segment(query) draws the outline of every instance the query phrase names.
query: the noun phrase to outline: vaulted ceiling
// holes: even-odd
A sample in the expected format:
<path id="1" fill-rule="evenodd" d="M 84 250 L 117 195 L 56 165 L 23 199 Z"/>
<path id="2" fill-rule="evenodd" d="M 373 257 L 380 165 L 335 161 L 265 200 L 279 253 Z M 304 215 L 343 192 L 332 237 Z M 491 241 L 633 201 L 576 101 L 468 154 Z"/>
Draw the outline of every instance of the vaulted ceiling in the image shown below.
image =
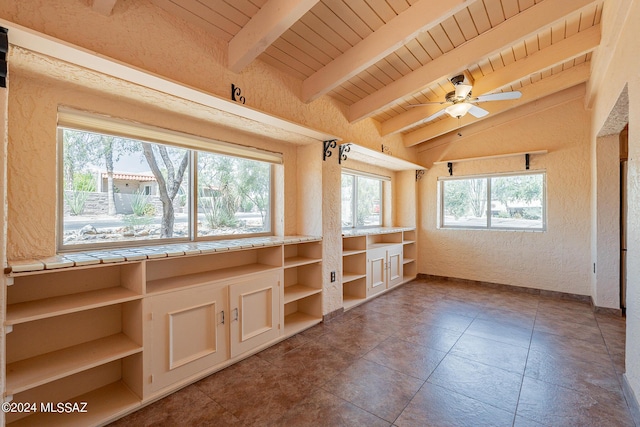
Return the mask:
<path id="1" fill-rule="evenodd" d="M 302 81 L 301 102 L 309 103 L 323 95 L 331 96 L 348 106 L 346 117 L 352 123 L 369 117 L 378 121 L 381 135 L 401 133 L 406 147 L 422 144 L 444 134 L 588 81 L 592 54 L 600 42 L 600 20 L 604 1 L 582 0 L 151 0 L 159 7 L 193 25 L 201 26 L 213 37 L 223 40 L 228 45 L 228 68 L 240 74 L 251 61 L 260 60 Z M 461 121 L 445 114 L 433 120 L 424 120 L 445 106 L 438 104 L 415 107 L 411 104 L 444 101 L 447 93 L 454 90 L 450 78 L 461 73 L 472 87 L 472 96 L 516 90 L 522 93 L 521 99 L 480 104 L 490 114 L 481 119 L 466 115 Z M 93 0 L 94 8 L 111 8 L 116 0 Z"/>

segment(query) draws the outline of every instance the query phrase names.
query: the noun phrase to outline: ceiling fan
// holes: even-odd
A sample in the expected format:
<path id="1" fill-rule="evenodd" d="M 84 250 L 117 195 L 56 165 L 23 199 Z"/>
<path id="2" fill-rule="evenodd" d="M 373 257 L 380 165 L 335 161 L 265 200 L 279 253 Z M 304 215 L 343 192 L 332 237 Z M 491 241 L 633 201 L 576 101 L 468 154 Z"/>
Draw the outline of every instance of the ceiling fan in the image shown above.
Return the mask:
<path id="1" fill-rule="evenodd" d="M 464 75 L 459 75 L 449 79 L 456 89 L 446 94 L 445 101 L 416 104 L 408 105 L 412 107 L 437 104 L 442 105 L 447 104 L 451 104 L 428 117 L 423 120 L 424 123 L 435 119 L 445 114 L 449 114 L 451 117 L 459 119 L 468 113 L 477 118 L 485 116 L 490 112 L 473 104 L 491 101 L 497 101 L 517 99 L 521 97 L 521 92 L 515 91 L 481 95 L 477 97 L 472 97 L 472 86 L 468 84 L 464 84 Z"/>

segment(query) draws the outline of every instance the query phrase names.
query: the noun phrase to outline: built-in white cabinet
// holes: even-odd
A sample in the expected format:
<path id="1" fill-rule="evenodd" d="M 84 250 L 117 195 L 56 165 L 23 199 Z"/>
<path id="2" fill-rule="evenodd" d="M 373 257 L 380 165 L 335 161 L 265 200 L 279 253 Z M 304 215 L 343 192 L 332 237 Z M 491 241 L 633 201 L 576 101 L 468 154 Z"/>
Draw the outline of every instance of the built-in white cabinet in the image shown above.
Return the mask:
<path id="1" fill-rule="evenodd" d="M 181 383 L 193 376 L 209 371 L 229 358 L 228 326 L 230 319 L 228 305 L 228 286 L 217 284 L 210 284 L 184 290 L 156 295 L 144 300 L 146 321 L 148 321 L 145 347 L 151 350 L 145 353 L 147 372 L 148 393 L 155 393 L 166 387 Z"/>
<path id="2" fill-rule="evenodd" d="M 280 299 L 281 271 L 277 270 L 258 274 L 242 279 L 234 281 L 229 284 L 230 308 L 229 316 L 230 338 L 230 356 L 234 358 L 260 346 L 276 340 L 281 335 L 280 312 Z"/>
<path id="3" fill-rule="evenodd" d="M 403 248 L 401 244 L 396 244 L 392 245 L 385 245 L 381 247 L 377 247 L 367 250 L 367 297 L 374 295 L 380 292 L 402 283 L 404 278 L 402 274 L 403 266 Z"/>
<path id="4" fill-rule="evenodd" d="M 2 398 L 13 403 L 48 402 L 87 402 L 88 412 L 64 414 L 42 412 L 39 405 L 37 413 L 6 413 L 7 425 L 98 425 L 107 423 L 141 406 L 322 321 L 322 242 L 320 238 L 295 237 L 271 237 L 167 246 L 146 251 L 151 255 L 142 257 L 139 252 L 130 251 L 132 259 L 103 250 L 104 259 L 83 255 L 56 259 L 48 271 L 45 262 L 20 263 L 7 275 L 6 322 L 6 383 Z"/>
<path id="5" fill-rule="evenodd" d="M 400 284 L 413 280 L 416 276 L 415 251 L 415 230 L 400 228 L 378 228 L 349 231 L 343 235 L 342 271 L 343 291 L 343 303 L 344 309 L 349 309 L 363 302 L 368 298 L 390 289 Z"/>

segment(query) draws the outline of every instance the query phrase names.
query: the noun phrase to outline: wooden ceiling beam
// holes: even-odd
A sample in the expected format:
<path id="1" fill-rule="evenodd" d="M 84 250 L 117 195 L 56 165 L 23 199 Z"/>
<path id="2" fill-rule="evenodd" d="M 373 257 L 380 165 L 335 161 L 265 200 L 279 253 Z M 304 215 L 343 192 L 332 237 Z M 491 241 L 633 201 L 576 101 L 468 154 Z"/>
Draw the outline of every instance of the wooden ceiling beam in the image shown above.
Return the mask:
<path id="1" fill-rule="evenodd" d="M 263 52 L 292 25 L 311 9 L 319 0 L 269 0 L 229 42 L 228 49 L 228 66 L 231 71 L 238 73 Z"/>
<path id="2" fill-rule="evenodd" d="M 310 102 L 329 92 L 351 78 L 395 51 L 418 36 L 420 32 L 425 31 L 444 21 L 477 0 L 420 0 L 394 18 L 319 70 L 304 80 L 302 90 L 302 102 Z"/>
<path id="3" fill-rule="evenodd" d="M 463 127 L 470 125 L 531 102 L 587 81 L 590 74 L 590 63 L 584 63 L 580 65 L 541 80 L 536 83 L 526 86 L 521 89 L 522 97 L 517 100 L 486 103 L 482 103 L 482 108 L 489 111 L 489 115 L 482 118 L 472 118 L 468 115 L 460 119 L 446 118 L 423 128 L 414 131 L 404 135 L 403 142 L 406 147 L 414 146 L 452 131 L 456 131 Z"/>
<path id="4" fill-rule="evenodd" d="M 548 28 L 555 22 L 563 19 L 568 15 L 594 3 L 597 0 L 545 0 L 533 6 L 439 57 L 379 90 L 351 105 L 348 112 L 348 119 L 351 123 L 371 116 L 406 96 L 419 91 L 433 84 L 443 78 L 466 69 L 473 64 L 537 33 L 541 30 Z"/>
<path id="5" fill-rule="evenodd" d="M 512 63 L 477 80 L 473 86 L 473 94 L 480 95 L 493 92 L 529 76 L 534 73 L 549 69 L 566 61 L 580 56 L 594 50 L 599 45 L 601 37 L 601 27 L 597 25 L 554 44 L 518 61 Z M 443 106 L 425 106 L 413 108 L 386 121 L 381 123 L 381 135 L 383 136 L 403 131 L 417 124 L 426 117 L 428 117 Z"/>
<path id="6" fill-rule="evenodd" d="M 118 0 L 92 0 L 92 9 L 97 12 L 101 14 L 106 16 L 110 16 Z"/>

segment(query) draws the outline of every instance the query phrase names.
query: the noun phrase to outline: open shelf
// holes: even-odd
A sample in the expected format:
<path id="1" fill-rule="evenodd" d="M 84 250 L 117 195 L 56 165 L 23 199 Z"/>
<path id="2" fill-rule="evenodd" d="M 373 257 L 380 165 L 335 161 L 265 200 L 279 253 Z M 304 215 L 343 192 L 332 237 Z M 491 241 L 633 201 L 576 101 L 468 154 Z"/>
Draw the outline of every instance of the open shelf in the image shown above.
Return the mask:
<path id="1" fill-rule="evenodd" d="M 322 317 L 313 316 L 309 314 L 301 312 L 295 312 L 286 316 L 285 317 L 285 335 L 290 336 L 294 334 L 309 328 L 321 322 L 322 321 Z"/>
<path id="2" fill-rule="evenodd" d="M 240 278 L 247 275 L 279 269 L 280 268 L 271 265 L 259 264 L 249 264 L 240 266 L 217 269 L 217 270 L 188 274 L 181 276 L 175 276 L 154 280 L 147 282 L 147 294 L 155 294 L 205 284 L 214 282 Z"/>
<path id="3" fill-rule="evenodd" d="M 43 426 L 47 425 L 51 426 L 55 425 L 74 426 L 82 427 L 92 425 L 97 425 L 121 415 L 135 408 L 140 405 L 140 398 L 133 393 L 122 381 L 119 381 L 67 400 L 70 402 L 87 402 L 86 413 L 47 413 L 39 412 L 32 415 L 15 421 L 6 425 L 13 427 L 26 426 Z"/>
<path id="4" fill-rule="evenodd" d="M 343 275 L 343 281 L 342 279 L 343 284 L 351 282 L 359 279 L 366 278 L 366 274 L 359 274 L 347 272 L 344 272 Z"/>
<path id="5" fill-rule="evenodd" d="M 284 292 L 284 304 L 285 304 L 311 296 L 322 292 L 322 288 L 315 288 L 303 285 L 299 284 L 285 287 Z"/>
<path id="6" fill-rule="evenodd" d="M 12 363 L 7 365 L 6 390 L 7 395 L 15 394 L 96 366 L 129 356 L 142 351 L 142 347 L 138 345 L 125 335 L 121 333 L 106 337 Z"/>
<path id="7" fill-rule="evenodd" d="M 390 233 L 382 234 L 372 234 L 367 236 L 367 249 L 373 249 L 403 242 L 403 231 L 395 231 Z"/>
<path id="8" fill-rule="evenodd" d="M 284 263 L 284 268 L 289 268 L 306 265 L 320 262 L 323 260 L 320 258 L 311 258 L 300 256 L 285 258 Z"/>
<path id="9" fill-rule="evenodd" d="M 343 250 L 343 254 L 342 252 L 343 257 L 346 257 L 355 255 L 363 253 L 366 253 L 366 250 L 362 249 L 363 250 Z"/>
<path id="10" fill-rule="evenodd" d="M 249 248 L 202 255 L 188 256 L 165 259 L 146 261 L 146 286 L 147 294 L 154 294 L 233 279 L 239 279 L 248 275 L 280 269 L 283 264 L 282 246 L 269 246 L 267 247 Z"/>
<path id="11" fill-rule="evenodd" d="M 408 258 L 404 258 L 403 260 L 403 264 L 407 264 L 415 261 L 415 259 Z"/>
<path id="12" fill-rule="evenodd" d="M 322 245 L 321 241 L 314 241 L 312 242 L 304 242 L 292 244 L 286 244 L 283 249 L 284 253 L 284 268 L 290 268 L 314 263 L 318 263 L 322 261 Z"/>
<path id="13" fill-rule="evenodd" d="M 10 304 L 7 306 L 6 325 L 12 325 L 76 312 L 100 307 L 134 300 L 143 298 L 140 294 L 128 289 L 120 287 L 113 287 L 91 291 L 25 302 Z"/>
<path id="14" fill-rule="evenodd" d="M 343 306 L 345 310 L 347 310 L 356 306 L 362 303 L 367 299 L 365 298 L 357 297 L 349 295 L 343 295 Z"/>
<path id="15" fill-rule="evenodd" d="M 322 296 L 321 289 L 316 289 L 319 291 L 312 294 L 308 294 L 301 298 L 292 300 L 284 304 L 284 323 L 285 335 L 289 336 L 308 328 L 322 321 Z M 298 287 L 296 285 L 291 287 Z"/>

